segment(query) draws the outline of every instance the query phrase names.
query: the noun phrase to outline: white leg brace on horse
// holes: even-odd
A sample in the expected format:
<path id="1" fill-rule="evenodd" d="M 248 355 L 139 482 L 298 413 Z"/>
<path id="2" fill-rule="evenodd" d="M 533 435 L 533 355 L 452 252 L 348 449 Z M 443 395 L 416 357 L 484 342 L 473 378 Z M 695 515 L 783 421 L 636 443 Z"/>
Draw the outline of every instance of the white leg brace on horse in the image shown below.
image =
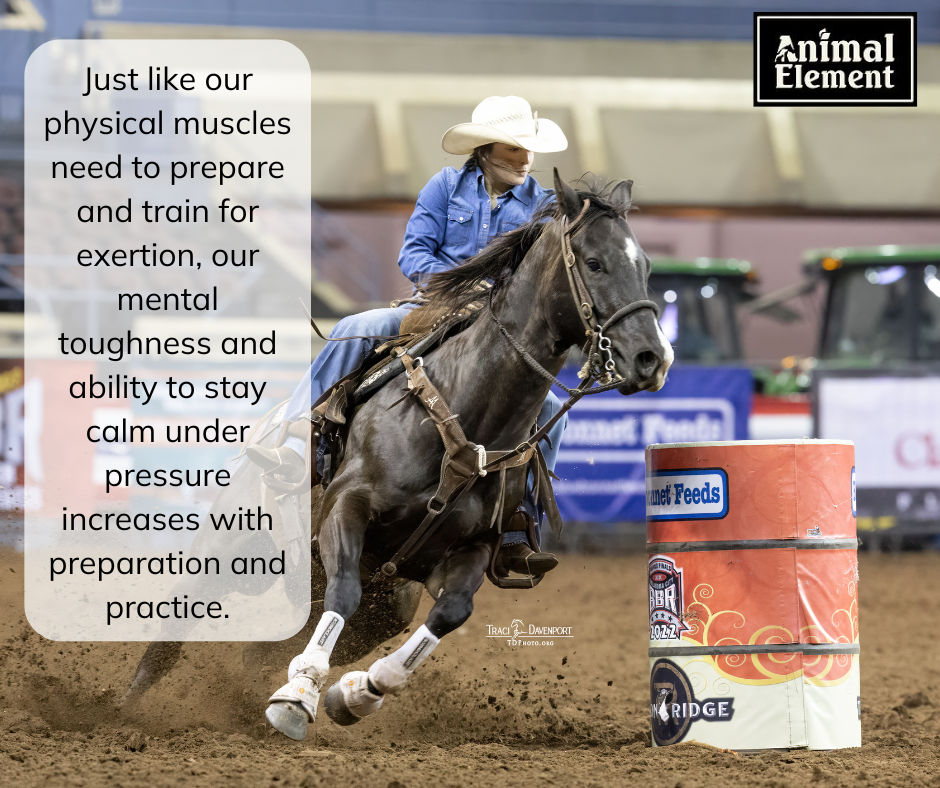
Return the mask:
<path id="1" fill-rule="evenodd" d="M 439 641 L 423 624 L 400 649 L 373 664 L 368 672 L 354 671 L 345 674 L 328 692 L 325 699 L 325 707 L 332 720 L 342 725 L 349 725 L 377 711 L 383 703 L 385 694 L 393 694 L 402 689 L 411 674 L 431 652 Z"/>
<path id="2" fill-rule="evenodd" d="M 368 677 L 374 687 L 382 693 L 394 694 L 401 690 L 414 670 L 427 658 L 440 641 L 426 626 L 422 625 L 403 646 L 391 654 L 373 663 L 368 672 Z"/>
<path id="3" fill-rule="evenodd" d="M 270 698 L 270 702 L 297 702 L 303 707 L 312 722 L 315 717 L 320 690 L 329 672 L 329 658 L 345 623 L 344 619 L 335 612 L 328 611 L 323 614 L 314 634 L 305 650 L 291 661 L 288 671 L 289 682 L 281 688 Z"/>

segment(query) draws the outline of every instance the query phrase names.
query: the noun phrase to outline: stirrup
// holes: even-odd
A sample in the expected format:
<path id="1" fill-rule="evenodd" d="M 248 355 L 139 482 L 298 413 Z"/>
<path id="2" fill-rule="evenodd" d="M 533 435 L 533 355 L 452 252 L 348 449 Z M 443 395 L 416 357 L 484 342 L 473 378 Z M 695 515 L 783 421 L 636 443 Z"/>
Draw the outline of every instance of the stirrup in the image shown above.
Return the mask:
<path id="1" fill-rule="evenodd" d="M 501 572 L 509 567 L 500 566 L 497 572 L 497 565 L 505 534 L 499 532 L 493 546 L 490 561 L 486 573 L 487 578 L 496 586 L 503 589 L 514 589 L 533 588 L 542 580 L 544 574 L 557 566 L 558 560 L 553 554 L 536 552 L 529 546 L 539 544 L 535 527 L 535 520 L 522 504 L 509 519 L 507 530 L 523 530 L 523 525 L 531 554 L 524 557 L 525 568 L 519 577 L 509 577 Z M 544 557 L 541 567 L 535 562 L 534 556 Z"/>

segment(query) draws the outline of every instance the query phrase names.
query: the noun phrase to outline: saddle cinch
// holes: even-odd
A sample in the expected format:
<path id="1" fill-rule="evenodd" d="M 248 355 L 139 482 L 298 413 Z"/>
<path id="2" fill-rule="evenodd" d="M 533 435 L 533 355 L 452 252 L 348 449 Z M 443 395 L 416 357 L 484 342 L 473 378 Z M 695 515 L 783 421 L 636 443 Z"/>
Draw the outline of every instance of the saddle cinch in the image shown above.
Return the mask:
<path id="1" fill-rule="evenodd" d="M 287 531 L 294 532 L 302 512 L 297 500 L 315 484 L 327 487 L 343 458 L 347 431 L 355 410 L 382 386 L 405 372 L 409 380 L 406 396 L 415 395 L 439 431 L 446 450 L 438 489 L 427 504 L 428 514 L 394 556 L 375 574 L 393 578 L 402 564 L 415 554 L 479 479 L 492 472 L 499 473 L 499 495 L 489 524 L 494 530 L 494 548 L 486 576 L 500 588 L 533 588 L 543 576 L 500 577 L 495 574 L 497 555 L 504 538 L 506 481 L 508 472 L 532 473 L 532 489 L 538 510 L 544 514 L 556 536 L 561 533 L 562 523 L 551 487 L 551 475 L 537 444 L 550 424 L 533 433 L 529 440 L 509 451 L 488 451 L 467 439 L 457 419 L 427 375 L 420 357 L 443 341 L 471 325 L 479 309 L 468 309 L 456 314 L 436 312 L 427 306 L 411 310 L 402 326 L 402 335 L 377 347 L 357 370 L 340 380 L 315 403 L 307 414 L 295 421 L 283 420 L 284 405 L 271 423 L 278 431 L 273 450 L 280 448 L 289 436 L 305 441 L 302 475 L 299 465 L 292 474 L 279 467 L 265 472 L 261 478 L 276 500 Z M 529 517 L 526 530 L 530 544 L 538 545 L 533 522 Z M 248 445 L 245 453 L 259 465 L 254 446 Z"/>

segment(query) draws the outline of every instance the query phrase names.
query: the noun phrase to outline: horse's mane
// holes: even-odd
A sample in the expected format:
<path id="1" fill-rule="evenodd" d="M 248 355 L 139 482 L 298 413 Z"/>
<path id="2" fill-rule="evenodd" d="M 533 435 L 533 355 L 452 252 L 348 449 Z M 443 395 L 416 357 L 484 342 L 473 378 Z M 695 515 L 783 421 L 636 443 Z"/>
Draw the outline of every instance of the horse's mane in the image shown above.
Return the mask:
<path id="1" fill-rule="evenodd" d="M 556 200 L 540 206 L 529 220 L 518 228 L 494 239 L 484 250 L 453 269 L 433 274 L 429 280 L 425 295 L 430 305 L 448 310 L 458 310 L 479 299 L 483 282 L 491 282 L 495 293 L 508 282 L 551 221 L 560 221 L 563 212 Z M 591 203 L 581 223 L 585 226 L 601 216 L 625 218 L 631 206 L 617 199 L 615 191 L 620 182 L 595 179 L 588 184 L 581 180 L 575 182 L 582 187 L 576 190 L 580 205 L 586 198 Z"/>

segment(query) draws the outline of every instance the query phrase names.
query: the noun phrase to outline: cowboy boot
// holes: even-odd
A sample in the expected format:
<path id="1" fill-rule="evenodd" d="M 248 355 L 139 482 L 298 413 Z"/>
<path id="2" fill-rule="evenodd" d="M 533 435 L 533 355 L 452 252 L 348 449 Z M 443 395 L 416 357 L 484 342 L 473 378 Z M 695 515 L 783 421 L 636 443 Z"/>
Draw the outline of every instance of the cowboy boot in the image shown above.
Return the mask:
<path id="1" fill-rule="evenodd" d="M 525 541 L 502 546 L 499 551 L 494 568 L 497 577 L 508 577 L 510 572 L 526 575 L 541 575 L 555 568 L 558 564 L 558 558 L 553 553 L 542 553 L 534 549 Z M 527 531 L 533 519 L 526 509 L 524 505 L 520 505 L 507 524 L 506 531 Z"/>
<path id="2" fill-rule="evenodd" d="M 250 461 L 257 465 L 267 473 L 273 473 L 283 478 L 287 481 L 298 481 L 304 477 L 305 471 L 305 464 L 303 458 L 293 450 L 285 446 L 274 449 L 256 446 L 250 446 L 245 452 Z"/>

